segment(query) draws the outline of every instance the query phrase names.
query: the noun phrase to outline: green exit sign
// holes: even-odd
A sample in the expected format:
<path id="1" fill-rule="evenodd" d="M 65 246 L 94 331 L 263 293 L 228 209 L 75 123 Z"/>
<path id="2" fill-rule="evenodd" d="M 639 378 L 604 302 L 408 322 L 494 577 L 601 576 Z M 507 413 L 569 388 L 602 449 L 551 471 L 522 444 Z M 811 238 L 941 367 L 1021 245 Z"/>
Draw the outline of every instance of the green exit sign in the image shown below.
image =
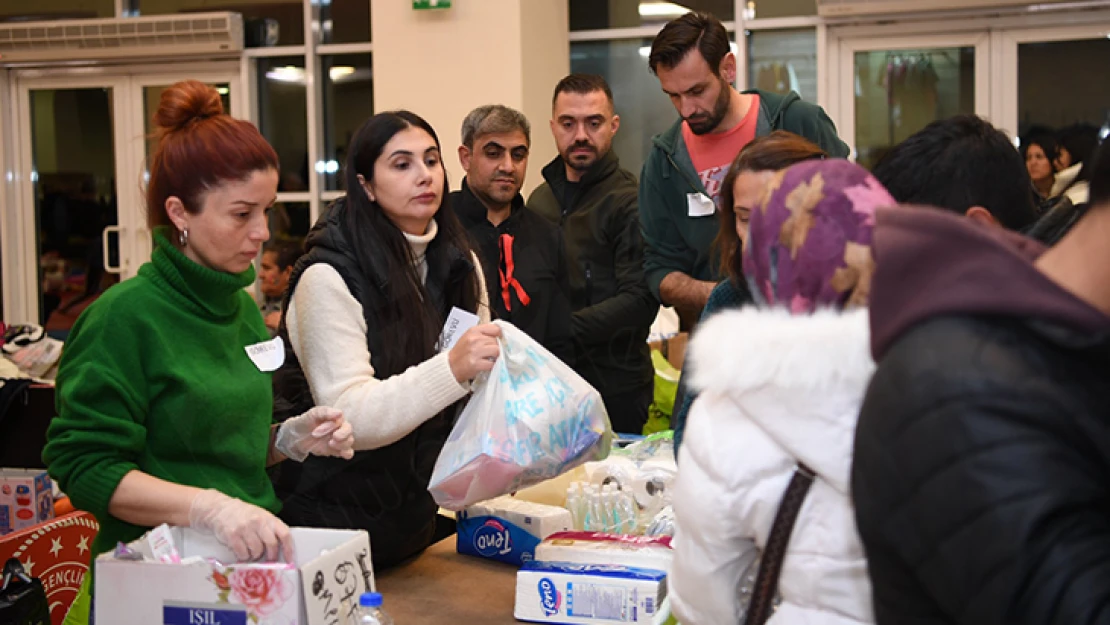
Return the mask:
<path id="1" fill-rule="evenodd" d="M 451 0 L 413 0 L 413 9 L 417 10 L 434 9 L 446 9 L 451 7 Z"/>

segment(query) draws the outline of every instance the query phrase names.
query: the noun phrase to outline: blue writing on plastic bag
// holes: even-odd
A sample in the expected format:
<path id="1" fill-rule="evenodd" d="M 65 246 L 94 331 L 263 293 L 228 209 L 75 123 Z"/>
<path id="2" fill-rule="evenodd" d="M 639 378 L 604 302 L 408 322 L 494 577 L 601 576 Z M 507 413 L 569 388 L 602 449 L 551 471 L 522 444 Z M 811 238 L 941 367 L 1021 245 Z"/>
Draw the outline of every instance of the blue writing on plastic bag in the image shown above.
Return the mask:
<path id="1" fill-rule="evenodd" d="M 591 460 L 604 458 L 608 453 L 612 432 L 600 396 L 588 383 L 532 339 L 508 323 L 497 321 L 503 332 L 500 338 L 501 354 L 489 375 L 480 377 L 472 386 L 473 394 L 461 413 L 437 460 L 428 488 L 439 505 L 457 510 L 476 502 L 512 492 L 558 475 Z"/>

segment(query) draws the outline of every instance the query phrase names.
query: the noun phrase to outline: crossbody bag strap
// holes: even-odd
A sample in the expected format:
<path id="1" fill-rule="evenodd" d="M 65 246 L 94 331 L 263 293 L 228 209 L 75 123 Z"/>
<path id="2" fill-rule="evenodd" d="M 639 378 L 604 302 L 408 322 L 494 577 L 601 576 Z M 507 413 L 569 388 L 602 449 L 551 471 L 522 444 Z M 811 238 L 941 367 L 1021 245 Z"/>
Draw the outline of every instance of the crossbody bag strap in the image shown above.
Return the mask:
<path id="1" fill-rule="evenodd" d="M 808 492 L 816 477 L 814 472 L 803 464 L 799 463 L 785 492 L 776 513 L 766 546 L 763 552 L 750 603 L 745 616 L 744 625 L 763 625 L 769 618 L 773 610 L 780 575 L 786 551 L 795 523 Z"/>

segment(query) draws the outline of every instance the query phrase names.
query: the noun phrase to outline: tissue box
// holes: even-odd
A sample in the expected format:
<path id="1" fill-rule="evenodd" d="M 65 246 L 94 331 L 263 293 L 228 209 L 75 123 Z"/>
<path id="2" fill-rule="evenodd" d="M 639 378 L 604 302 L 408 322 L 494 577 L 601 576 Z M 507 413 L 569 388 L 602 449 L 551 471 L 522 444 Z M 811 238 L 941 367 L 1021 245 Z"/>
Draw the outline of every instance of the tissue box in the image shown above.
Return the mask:
<path id="1" fill-rule="evenodd" d="M 571 514 L 564 508 L 523 501 L 504 496 L 471 506 L 457 515 L 457 549 L 459 553 L 501 561 L 519 566 L 532 559 L 537 545 L 549 535 L 572 529 Z"/>
<path id="2" fill-rule="evenodd" d="M 617 565 L 637 568 L 652 569 L 670 572 L 673 556 L 670 537 L 631 536 L 589 532 L 561 532 L 549 536 L 536 547 L 535 560 L 546 562 L 604 565 Z"/>
<path id="3" fill-rule="evenodd" d="M 54 516 L 52 484 L 45 470 L 39 469 L 18 469 L 2 468 L 0 472 L 0 535 L 33 526 L 51 520 Z"/>
<path id="4" fill-rule="evenodd" d="M 278 563 L 235 563 L 235 557 L 211 536 L 185 528 L 171 528 L 174 545 L 185 562 L 175 565 L 154 560 L 132 561 L 116 559 L 111 551 L 96 558 L 95 622 L 116 625 L 260 624 L 354 625 L 360 593 L 375 590 L 369 539 L 365 531 L 306 528 L 291 528 L 296 559 L 292 567 Z M 135 551 L 151 556 L 145 537 L 130 544 Z M 199 558 L 214 558 L 215 563 Z"/>
<path id="5" fill-rule="evenodd" d="M 661 605 L 666 597 L 666 574 L 661 571 L 628 567 L 529 562 L 518 572 L 514 616 L 518 620 L 546 623 L 579 624 L 610 624 L 614 622 L 654 625 L 668 617 Z"/>

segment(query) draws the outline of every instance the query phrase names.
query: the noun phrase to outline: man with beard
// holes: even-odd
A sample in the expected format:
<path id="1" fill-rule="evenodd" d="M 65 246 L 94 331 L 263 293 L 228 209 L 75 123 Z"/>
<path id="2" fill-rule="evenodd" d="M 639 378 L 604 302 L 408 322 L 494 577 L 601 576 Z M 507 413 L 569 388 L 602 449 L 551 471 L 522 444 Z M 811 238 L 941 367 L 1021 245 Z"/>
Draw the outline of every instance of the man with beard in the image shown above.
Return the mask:
<path id="1" fill-rule="evenodd" d="M 560 81 L 554 91 L 551 128 L 560 154 L 542 170 L 546 182 L 530 196 L 527 207 L 559 225 L 566 241 L 573 313 L 571 322 L 578 372 L 601 393 L 615 432 L 640 433 L 647 419 L 653 379 L 646 337 L 659 307 L 643 282 L 643 248 L 637 209 L 637 183 L 633 174 L 621 168 L 610 146 L 620 124 L 609 85 L 598 75 L 571 74 Z"/>
<path id="2" fill-rule="evenodd" d="M 525 202 L 520 192 L 525 178 L 530 146 L 530 125 L 523 113 L 501 105 L 487 105 L 474 109 L 462 123 L 462 144 L 458 149 L 459 160 L 466 173 L 459 191 L 450 194 L 451 205 L 476 246 L 481 260 L 494 316 L 511 323 L 540 343 L 558 358 L 573 366 L 574 352 L 570 338 L 570 308 L 564 247 L 560 232 L 543 218 L 525 209 Z"/>
<path id="3" fill-rule="evenodd" d="M 691 12 L 668 23 L 653 41 L 648 64 L 681 117 L 667 132 L 653 138 L 653 145 L 642 171 L 640 183 L 640 212 L 645 242 L 645 275 L 650 290 L 663 304 L 675 306 L 686 321 L 696 319 L 718 279 L 718 262 L 713 259 L 712 242 L 718 230 L 716 214 L 720 185 L 735 155 L 754 138 L 781 129 L 806 137 L 834 157 L 847 157 L 849 149 L 837 136 L 834 124 L 819 106 L 802 101 L 795 91 L 782 95 L 756 90 L 740 92 L 733 88 L 736 74 L 736 59 L 731 51 L 727 31 L 720 21 L 707 13 Z"/>

